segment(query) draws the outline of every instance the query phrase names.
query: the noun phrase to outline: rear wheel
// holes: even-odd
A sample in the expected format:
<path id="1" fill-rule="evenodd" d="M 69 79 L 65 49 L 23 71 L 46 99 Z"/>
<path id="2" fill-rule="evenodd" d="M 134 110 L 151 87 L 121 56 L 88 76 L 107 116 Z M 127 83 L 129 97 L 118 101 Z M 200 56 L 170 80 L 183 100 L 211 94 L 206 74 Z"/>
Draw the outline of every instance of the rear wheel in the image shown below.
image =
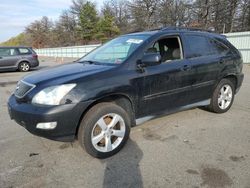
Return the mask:
<path id="1" fill-rule="evenodd" d="M 120 151 L 125 144 L 128 139 L 130 131 L 130 118 L 124 109 L 117 105 L 112 103 L 99 103 L 93 107 L 87 112 L 82 121 L 78 133 L 78 139 L 81 145 L 88 153 L 94 157 L 101 158 L 106 158 L 111 156 L 115 154 Z"/>
<path id="2" fill-rule="evenodd" d="M 23 62 L 19 63 L 19 65 L 18 67 L 19 71 L 24 72 L 26 72 L 30 70 L 30 64 L 27 62 Z"/>
<path id="3" fill-rule="evenodd" d="M 232 81 L 228 79 L 222 79 L 217 86 L 214 91 L 209 108 L 212 111 L 218 113 L 223 113 L 229 110 L 234 100 L 235 91 L 235 87 Z"/>

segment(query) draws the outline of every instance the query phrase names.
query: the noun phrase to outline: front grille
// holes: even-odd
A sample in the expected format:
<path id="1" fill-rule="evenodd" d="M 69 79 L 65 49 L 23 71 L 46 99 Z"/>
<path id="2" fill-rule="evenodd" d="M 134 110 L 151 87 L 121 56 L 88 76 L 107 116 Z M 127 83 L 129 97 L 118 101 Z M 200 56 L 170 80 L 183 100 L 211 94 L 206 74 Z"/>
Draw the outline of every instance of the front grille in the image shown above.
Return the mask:
<path id="1" fill-rule="evenodd" d="M 21 80 L 21 81 L 18 82 L 15 90 L 14 95 L 18 98 L 22 98 L 36 86 L 32 84 L 30 84 L 28 83 Z"/>

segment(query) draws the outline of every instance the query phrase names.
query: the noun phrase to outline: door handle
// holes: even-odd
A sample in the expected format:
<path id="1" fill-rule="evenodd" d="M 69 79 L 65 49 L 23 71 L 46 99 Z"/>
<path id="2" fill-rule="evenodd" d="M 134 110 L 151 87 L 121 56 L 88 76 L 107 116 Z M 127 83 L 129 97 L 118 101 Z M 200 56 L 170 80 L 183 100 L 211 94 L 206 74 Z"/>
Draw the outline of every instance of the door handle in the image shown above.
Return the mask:
<path id="1" fill-rule="evenodd" d="M 191 66 L 189 65 L 185 65 L 180 69 L 183 71 L 187 71 L 191 69 Z"/>

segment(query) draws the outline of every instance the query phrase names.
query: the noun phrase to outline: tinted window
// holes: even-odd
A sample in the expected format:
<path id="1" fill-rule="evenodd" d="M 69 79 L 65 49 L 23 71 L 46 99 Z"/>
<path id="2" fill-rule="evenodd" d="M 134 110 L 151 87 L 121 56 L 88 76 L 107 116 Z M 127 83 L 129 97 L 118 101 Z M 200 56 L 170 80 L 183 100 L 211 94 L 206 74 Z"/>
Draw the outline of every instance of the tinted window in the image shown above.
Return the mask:
<path id="1" fill-rule="evenodd" d="M 17 55 L 16 49 L 12 48 L 0 48 L 0 56 L 12 56 Z"/>
<path id="2" fill-rule="evenodd" d="M 189 54 L 188 52 L 188 58 L 199 57 L 201 56 L 205 56 L 213 54 L 213 51 L 212 53 L 211 48 L 207 38 L 203 36 L 197 35 L 187 35 L 187 42 Z"/>
<path id="3" fill-rule="evenodd" d="M 210 43 L 212 47 L 213 52 L 217 54 L 225 54 L 229 52 L 229 48 L 220 42 L 216 40 L 212 39 L 210 39 Z"/>
<path id="4" fill-rule="evenodd" d="M 31 52 L 26 48 L 19 48 L 19 53 L 22 54 L 31 54 Z"/>

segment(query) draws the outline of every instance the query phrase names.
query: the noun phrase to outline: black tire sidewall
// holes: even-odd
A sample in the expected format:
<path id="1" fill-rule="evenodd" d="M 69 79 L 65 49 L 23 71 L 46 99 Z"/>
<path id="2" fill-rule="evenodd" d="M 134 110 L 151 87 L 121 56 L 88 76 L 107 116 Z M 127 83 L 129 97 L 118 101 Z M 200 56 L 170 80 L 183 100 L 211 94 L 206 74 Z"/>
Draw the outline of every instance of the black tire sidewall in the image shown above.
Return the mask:
<path id="1" fill-rule="evenodd" d="M 87 152 L 88 153 L 94 157 L 101 158 L 106 158 L 111 156 L 115 154 L 121 150 L 127 141 L 129 137 L 130 131 L 130 119 L 126 111 L 119 106 L 115 104 L 111 103 L 100 103 L 93 107 L 87 112 L 82 121 L 78 132 L 78 139 L 81 145 Z M 96 123 L 100 118 L 109 113 L 115 113 L 121 116 L 123 119 L 125 123 L 125 134 L 123 139 L 119 146 L 113 150 L 109 152 L 101 152 L 95 149 L 93 145 L 92 146 L 91 136 L 93 128 Z"/>
<path id="2" fill-rule="evenodd" d="M 227 79 L 222 79 L 217 86 L 214 91 L 213 94 L 211 102 L 210 107 L 211 110 L 217 113 L 223 113 L 228 111 L 231 107 L 234 101 L 235 91 L 235 86 L 231 80 Z M 218 102 L 218 98 L 221 88 L 225 85 L 229 85 L 231 87 L 232 91 L 232 99 L 230 105 L 225 109 L 221 109 L 219 106 Z"/>

